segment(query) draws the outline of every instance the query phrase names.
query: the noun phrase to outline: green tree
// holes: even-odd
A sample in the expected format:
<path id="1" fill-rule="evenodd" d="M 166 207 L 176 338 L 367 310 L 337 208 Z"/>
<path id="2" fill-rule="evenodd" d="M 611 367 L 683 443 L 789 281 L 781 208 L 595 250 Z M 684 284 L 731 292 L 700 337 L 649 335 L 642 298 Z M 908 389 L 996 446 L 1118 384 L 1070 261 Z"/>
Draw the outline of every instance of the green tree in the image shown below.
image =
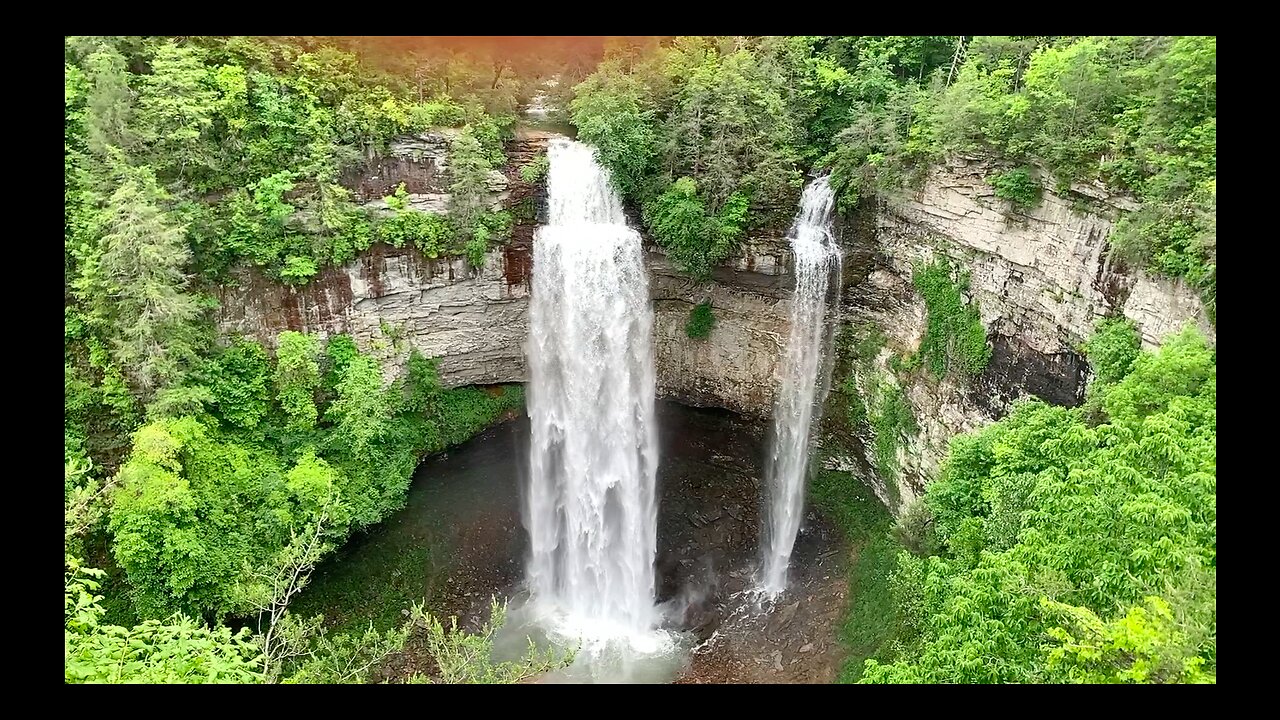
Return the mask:
<path id="1" fill-rule="evenodd" d="M 469 126 L 452 139 L 449 160 L 451 177 L 449 207 L 449 218 L 460 238 L 470 239 L 474 236 L 478 221 L 489 205 L 488 180 L 491 164 L 472 128 Z"/>
<path id="2" fill-rule="evenodd" d="M 314 396 L 320 385 L 319 342 L 314 336 L 286 330 L 278 338 L 276 370 L 274 377 L 278 401 L 288 417 L 291 425 L 306 430 L 314 428 L 318 415 Z"/>
<path id="3" fill-rule="evenodd" d="M 134 151 L 137 131 L 134 125 L 135 95 L 129 86 L 129 74 L 125 57 L 109 44 L 103 43 L 85 61 L 86 74 L 90 83 L 87 100 L 86 119 L 88 149 L 100 156 L 106 155 L 109 148 L 117 148 L 126 152 Z"/>
<path id="4" fill-rule="evenodd" d="M 210 172 L 213 161 L 212 149 L 206 146 L 204 139 L 212 127 L 218 102 L 218 94 L 211 86 L 208 68 L 204 65 L 201 50 L 171 41 L 160 46 L 151 62 L 152 73 L 142 77 L 139 99 L 139 121 L 157 167 L 165 169 L 181 180 L 194 172 Z"/>
<path id="5" fill-rule="evenodd" d="M 656 132 L 654 119 L 645 108 L 643 98 L 646 91 L 640 82 L 603 67 L 574 89 L 575 96 L 570 105 L 573 123 L 578 130 L 578 138 L 596 148 L 602 164 L 610 170 L 612 180 L 624 197 L 635 198 L 641 193 L 656 152 Z"/>
<path id="6" fill-rule="evenodd" d="M 372 444 L 378 441 L 388 430 L 390 411 L 387 395 L 384 391 L 381 371 L 374 359 L 364 355 L 356 355 L 346 366 L 336 390 L 337 396 L 327 411 L 327 419 L 334 424 L 334 440 L 348 457 L 357 458 L 364 457 Z"/>
<path id="7" fill-rule="evenodd" d="M 152 397 L 157 390 L 176 380 L 190 363 L 199 347 L 200 338 L 193 324 L 202 312 L 195 298 L 185 291 L 189 281 L 183 269 L 190 258 L 183 228 L 173 225 L 158 205 L 160 194 L 148 172 L 131 173 L 107 201 L 102 220 L 104 231 L 96 275 L 88 279 L 93 289 L 94 312 L 100 323 L 113 328 L 115 353 L 144 399 Z"/>

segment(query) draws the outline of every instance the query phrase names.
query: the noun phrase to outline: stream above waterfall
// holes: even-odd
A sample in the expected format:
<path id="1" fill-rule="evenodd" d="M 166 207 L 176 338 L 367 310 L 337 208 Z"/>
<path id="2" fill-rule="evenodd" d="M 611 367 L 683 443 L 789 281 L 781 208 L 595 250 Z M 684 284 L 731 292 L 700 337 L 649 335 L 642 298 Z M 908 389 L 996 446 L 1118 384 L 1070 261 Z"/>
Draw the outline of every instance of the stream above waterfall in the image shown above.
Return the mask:
<path id="1" fill-rule="evenodd" d="M 808 510 L 793 554 L 790 586 L 768 613 L 740 612 L 757 565 L 760 492 L 767 425 L 726 411 L 691 408 L 660 400 L 656 405 L 659 450 L 656 591 L 659 607 L 679 616 L 675 626 L 699 651 L 679 657 L 679 665 L 662 665 L 648 681 L 705 682 L 827 682 L 836 675 L 840 654 L 834 640 L 845 593 L 846 544 L 839 532 L 813 510 Z M 490 595 L 502 600 L 521 593 L 527 538 L 520 521 L 520 486 L 526 481 L 529 421 L 522 415 L 489 429 L 459 447 L 424 460 L 416 472 L 405 509 L 348 543 L 323 564 L 296 607 L 301 614 L 324 613 L 329 624 L 355 630 L 369 625 L 390 628 L 402 621 L 401 609 L 426 597 L 428 608 L 443 616 L 458 615 L 460 628 L 475 629 L 488 618 Z M 413 643 L 386 668 L 389 678 L 409 674 L 429 661 Z"/>

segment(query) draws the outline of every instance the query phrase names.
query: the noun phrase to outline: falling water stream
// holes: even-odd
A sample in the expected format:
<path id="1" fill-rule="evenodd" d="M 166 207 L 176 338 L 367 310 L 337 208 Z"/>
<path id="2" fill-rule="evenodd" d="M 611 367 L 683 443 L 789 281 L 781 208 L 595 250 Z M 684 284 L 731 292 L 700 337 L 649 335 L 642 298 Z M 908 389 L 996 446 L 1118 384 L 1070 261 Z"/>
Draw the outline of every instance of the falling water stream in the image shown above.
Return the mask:
<path id="1" fill-rule="evenodd" d="M 548 223 L 538 229 L 534 245 L 532 298 L 530 308 L 528 410 L 531 421 L 530 474 L 523 515 L 531 544 L 526 576 L 530 599 L 525 608 L 553 640 L 580 645 L 579 654 L 653 654 L 669 645 L 667 634 L 655 630 L 662 619 L 655 605 L 656 502 L 655 375 L 652 342 L 653 317 L 639 234 L 627 225 L 620 198 L 590 146 L 558 137 L 549 143 Z"/>
<path id="2" fill-rule="evenodd" d="M 840 286 L 841 256 L 831 225 L 834 195 L 825 176 L 808 184 L 802 196 L 800 209 L 789 235 L 794 258 L 795 287 L 790 309 L 790 332 L 781 372 L 781 383 L 775 400 L 771 451 L 766 471 L 766 512 L 760 589 L 769 597 L 777 596 L 786 588 L 789 563 L 802 517 L 813 426 L 817 423 L 830 381 L 834 322 L 827 321 L 830 288 Z"/>

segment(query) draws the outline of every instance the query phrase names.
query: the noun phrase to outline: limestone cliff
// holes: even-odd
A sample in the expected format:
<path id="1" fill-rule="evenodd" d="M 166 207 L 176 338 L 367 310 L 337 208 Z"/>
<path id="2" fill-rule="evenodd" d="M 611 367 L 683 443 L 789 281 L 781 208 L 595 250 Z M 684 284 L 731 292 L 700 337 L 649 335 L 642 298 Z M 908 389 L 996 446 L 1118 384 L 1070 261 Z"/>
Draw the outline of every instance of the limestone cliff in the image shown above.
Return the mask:
<path id="1" fill-rule="evenodd" d="M 771 410 L 776 387 L 775 371 L 787 339 L 791 287 L 786 240 L 779 237 L 747 241 L 737 256 L 714 271 L 711 282 L 697 284 L 678 271 L 656 245 L 649 246 L 650 291 L 655 313 L 655 356 L 660 395 L 691 405 L 724 407 L 747 415 L 766 416 Z M 716 324 L 710 335 L 703 339 L 689 339 L 685 329 L 694 305 L 710 300 Z"/>
<path id="2" fill-rule="evenodd" d="M 472 269 L 460 258 L 428 259 L 412 247 L 397 249 L 379 245 L 341 268 L 327 268 L 308 285 L 296 289 L 273 282 L 254 270 L 238 269 L 233 282 L 219 289 L 221 332 L 247 334 L 270 346 L 280 331 L 289 329 L 322 334 L 350 333 L 361 347 L 379 353 L 388 378 L 399 372 L 411 347 L 436 358 L 444 386 L 524 381 L 531 246 L 545 197 L 545 188 L 521 181 L 518 170 L 545 149 L 547 133 L 522 133 L 508 146 L 508 165 L 490 185 L 494 204 L 511 210 L 516 219 L 510 243 L 487 254 L 482 268 Z M 722 407 L 753 415 L 767 415 L 772 405 L 774 368 L 785 340 L 789 280 L 785 239 L 774 237 L 746 242 L 735 259 L 716 269 L 712 282 L 696 285 L 675 270 L 658 247 L 648 242 L 647 262 L 655 311 L 656 359 L 660 395 L 689 404 Z M 386 206 L 381 199 L 404 181 L 411 208 L 440 213 L 448 204 L 448 136 L 445 131 L 397 139 L 386 156 L 375 156 L 342 176 L 359 201 L 376 211 Z M 705 340 L 689 340 L 684 329 L 693 304 L 711 299 L 717 319 L 716 330 Z"/>
<path id="3" fill-rule="evenodd" d="M 1015 398 L 1030 394 L 1071 407 L 1082 402 L 1089 370 L 1078 349 L 1101 317 L 1121 313 L 1135 321 L 1146 347 L 1156 347 L 1163 337 L 1191 322 L 1213 341 L 1216 335 L 1193 288 L 1117 266 L 1108 260 L 1106 238 L 1120 211 L 1133 208 L 1133 202 L 1094 186 L 1076 185 L 1063 195 L 1046 186 L 1041 203 L 1024 211 L 997 197 L 985 178 L 1000 169 L 991 160 L 958 157 L 931 170 L 920 190 L 869 202 L 844 234 L 847 251 L 842 313 L 845 324 L 874 324 L 887 338 L 872 364 L 879 381 L 901 386 L 920 428 L 898 448 L 900 471 L 889 488 L 865 469 L 872 465 L 865 450 L 828 461 L 836 467 L 862 469 L 885 502 L 894 508 L 915 495 L 935 476 L 950 437 L 1001 417 Z M 911 283 L 914 266 L 944 256 L 971 276 L 966 300 L 977 303 L 993 355 L 983 374 L 969 381 L 931 378 L 924 372 L 894 373 L 889 358 L 918 350 L 927 324 L 926 306 Z M 863 436 L 863 448 L 874 439 Z"/>
<path id="4" fill-rule="evenodd" d="M 886 483 L 870 455 L 875 440 L 867 425 L 826 436 L 827 463 L 861 473 L 892 509 L 917 494 L 936 474 L 950 437 L 1001 417 L 1015 398 L 1031 395 L 1072 406 L 1082 401 L 1089 370 L 1078 349 L 1100 317 L 1121 312 L 1135 321 L 1149 347 L 1190 321 L 1212 340 L 1216 335 L 1192 289 L 1109 263 L 1105 241 L 1115 218 L 1132 203 L 1089 185 L 1060 194 L 1048 187 L 1039 205 L 1023 211 L 996 197 L 985 179 L 998 168 L 989 160 L 957 158 L 932 170 L 919 190 L 868 201 L 839 228 L 845 253 L 840 312 L 843 326 L 877 327 L 885 340 L 869 363 L 878 387 L 899 386 L 920 427 L 898 444 L 896 470 Z M 428 259 L 415 250 L 376 247 L 345 267 L 327 269 L 304 288 L 288 288 L 247 270 L 220 291 L 222 331 L 252 335 L 269 345 L 281 330 L 352 334 L 362 347 L 380 352 L 388 376 L 398 371 L 412 346 L 437 359 L 445 386 L 524 381 L 531 249 L 545 190 L 520 180 L 518 170 L 545 148 L 546 134 L 528 133 L 509 145 L 509 163 L 490 185 L 494 204 L 511 209 L 517 220 L 509 244 L 489 251 L 481 268 L 472 270 L 463 259 Z M 755 416 L 769 415 L 777 383 L 776 370 L 787 335 L 792 276 L 790 251 L 781 231 L 750 238 L 735 257 L 714 270 L 712 281 L 698 285 L 677 271 L 656 244 L 647 243 L 650 290 L 655 312 L 655 349 L 659 395 L 689 404 L 724 407 Z M 917 351 L 927 323 L 926 307 L 912 285 L 912 269 L 942 255 L 970 274 L 968 301 L 977 303 L 993 356 L 982 374 L 969 380 L 931 378 L 926 372 L 894 372 L 889 359 Z M 371 208 L 404 181 L 413 207 L 434 212 L 448 205 L 447 135 L 430 133 L 393 143 L 389 156 L 372 158 L 342 179 Z M 716 324 L 708 338 L 689 339 L 684 329 L 693 305 L 710 299 Z M 857 391 L 873 394 L 864 376 Z"/>

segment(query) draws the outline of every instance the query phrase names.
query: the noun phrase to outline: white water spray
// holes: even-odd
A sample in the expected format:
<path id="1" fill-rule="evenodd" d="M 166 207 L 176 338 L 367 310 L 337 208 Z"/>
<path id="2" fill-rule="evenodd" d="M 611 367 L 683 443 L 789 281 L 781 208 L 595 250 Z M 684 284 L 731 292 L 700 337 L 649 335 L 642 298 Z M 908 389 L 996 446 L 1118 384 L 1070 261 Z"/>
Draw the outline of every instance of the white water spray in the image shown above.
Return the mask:
<path id="1" fill-rule="evenodd" d="M 783 362 L 781 385 L 774 405 L 771 455 L 766 472 L 767 511 L 761 588 L 767 596 L 776 596 L 785 589 L 789 564 L 803 512 L 805 484 L 808 476 L 810 443 L 830 382 L 832 348 L 835 322 L 828 322 L 827 303 L 833 281 L 836 288 L 840 286 L 841 256 L 831 225 L 834 195 L 825 176 L 813 181 L 803 192 L 800 210 L 789 234 L 794 257 L 795 288 L 791 303 L 790 333 Z"/>
<path id="2" fill-rule="evenodd" d="M 526 573 L 533 607 L 551 633 L 589 645 L 621 640 L 641 651 L 658 640 L 652 632 L 659 619 L 655 604 L 656 504 L 655 372 L 652 345 L 653 320 L 639 234 L 627 226 L 620 199 L 590 146 L 558 137 L 549 143 L 549 223 L 539 228 L 534 241 L 532 299 L 530 310 L 528 410 L 531 421 L 530 483 L 523 510 L 532 548 Z"/>

